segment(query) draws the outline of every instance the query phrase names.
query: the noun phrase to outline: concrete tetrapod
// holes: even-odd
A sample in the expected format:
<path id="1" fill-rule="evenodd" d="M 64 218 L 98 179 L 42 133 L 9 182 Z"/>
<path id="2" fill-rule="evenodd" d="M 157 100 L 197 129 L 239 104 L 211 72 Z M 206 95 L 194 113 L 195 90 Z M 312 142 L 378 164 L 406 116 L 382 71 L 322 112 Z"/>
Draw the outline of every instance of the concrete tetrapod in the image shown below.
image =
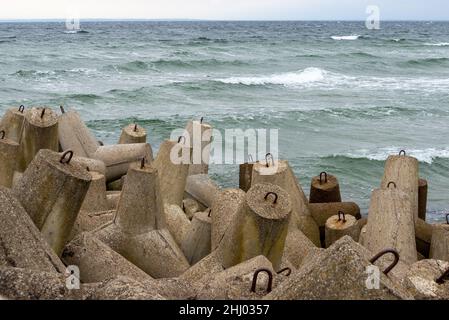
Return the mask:
<path id="1" fill-rule="evenodd" d="M 61 109 L 62 114 L 59 117 L 59 126 L 58 131 L 60 147 L 63 151 L 72 150 L 77 156 L 82 157 L 91 158 L 94 154 L 100 145 L 95 137 L 85 124 L 77 112 L 72 110 L 66 112 L 62 106 Z"/>
<path id="2" fill-rule="evenodd" d="M 413 296 L 403 288 L 399 282 L 382 273 L 380 274 L 379 288 L 374 290 L 370 288 L 370 278 L 367 272 L 368 268 L 372 266 L 371 260 L 373 254 L 357 243 L 353 241 L 351 237 L 345 236 L 339 240 L 330 247 L 306 262 L 295 274 L 291 275 L 289 279 L 283 282 L 268 295 L 263 299 L 272 300 L 373 300 L 384 299 L 388 300 L 405 299 L 413 299 Z"/>
<path id="3" fill-rule="evenodd" d="M 335 242 L 344 236 L 350 236 L 356 243 L 359 239 L 360 229 L 354 216 L 350 215 L 345 215 L 345 213 L 340 211 L 337 215 L 330 217 L 327 221 L 325 225 L 325 243 L 326 249 Z"/>
<path id="4" fill-rule="evenodd" d="M 252 182 L 252 175 L 254 164 L 252 161 L 251 163 L 245 162 L 247 163 L 240 164 L 239 167 L 239 188 L 244 191 L 246 192 L 250 189 Z"/>
<path id="5" fill-rule="evenodd" d="M 160 195 L 159 179 L 157 170 L 151 166 L 143 164 L 133 164 L 129 169 L 114 221 L 105 225 L 94 231 L 94 235 L 104 242 L 135 265 L 154 278 L 176 277 L 188 269 L 189 265 L 181 250 L 170 233 L 166 228 L 166 223 L 164 217 L 162 199 Z"/>
<path id="6" fill-rule="evenodd" d="M 39 271 L 64 273 L 65 267 L 44 239 L 25 210 L 9 189 L 0 187 L 0 265 L 7 266 L 30 269 Z"/>
<path id="7" fill-rule="evenodd" d="M 419 261 L 413 264 L 410 268 L 402 282 L 405 288 L 411 291 L 416 299 L 427 300 L 449 300 L 449 262 L 439 260 L 429 259 Z"/>
<path id="8" fill-rule="evenodd" d="M 413 206 L 408 195 L 402 191 L 394 187 L 394 183 L 390 183 L 388 189 L 375 189 L 372 193 L 368 217 L 368 222 L 366 226 L 366 233 L 364 236 L 364 246 L 372 252 L 378 252 L 386 248 L 391 248 L 396 249 L 399 253 L 403 262 L 411 264 L 417 261 Z"/>
<path id="9" fill-rule="evenodd" d="M 24 112 L 25 108 L 23 105 L 18 108 L 14 108 L 8 109 L 5 113 L 3 117 L 0 121 L 0 130 L 5 130 L 5 138 L 13 141 L 20 144 L 23 130 L 24 118 Z"/>
<path id="10" fill-rule="evenodd" d="M 119 179 L 126 174 L 131 164 L 139 163 L 144 157 L 149 164 L 153 161 L 153 155 L 151 145 L 144 143 L 139 143 L 137 144 L 122 144 L 110 146 L 100 146 L 92 156 L 92 158 L 103 161 L 106 166 L 106 176 L 107 182 L 110 182 Z"/>
<path id="11" fill-rule="evenodd" d="M 284 250 L 285 240 L 287 236 L 291 211 L 292 210 L 290 197 L 287 192 L 278 186 L 266 183 L 253 185 L 246 195 L 244 209 L 235 216 L 234 220 L 219 245 L 218 250 L 223 267 L 228 268 L 259 255 L 263 255 L 268 258 L 276 269 L 280 266 Z"/>
<path id="12" fill-rule="evenodd" d="M 209 124 L 203 123 L 203 118 L 199 121 L 189 121 L 185 129 L 187 134 L 186 140 L 190 142 L 189 145 L 192 151 L 191 154 L 191 164 L 189 167 L 189 175 L 203 174 L 207 174 L 210 160 L 210 154 L 212 138 L 212 128 Z"/>
<path id="13" fill-rule="evenodd" d="M 423 220 L 418 218 L 415 223 L 415 231 L 417 251 L 425 257 L 428 258 L 430 257 L 430 251 L 431 241 L 433 230 L 432 225 L 428 223 Z"/>
<path id="14" fill-rule="evenodd" d="M 426 222 L 427 204 L 428 183 L 426 179 L 419 179 L 418 188 L 418 217 Z"/>
<path id="15" fill-rule="evenodd" d="M 122 129 L 121 136 L 120 136 L 118 144 L 127 144 L 142 143 L 146 143 L 147 141 L 147 134 L 146 130 L 142 127 L 136 124 L 130 124 Z"/>
<path id="16" fill-rule="evenodd" d="M 412 205 L 415 221 L 418 219 L 418 204 L 419 164 L 417 159 L 406 155 L 404 150 L 398 156 L 389 156 L 386 161 L 385 166 L 384 173 L 381 184 L 381 189 L 387 189 L 390 182 L 394 182 L 397 188 L 407 194 L 410 199 Z"/>
<path id="17" fill-rule="evenodd" d="M 292 214 L 291 223 L 301 230 L 316 246 L 321 246 L 319 229 L 316 223 L 312 217 L 308 208 L 308 201 L 300 185 L 288 163 L 288 161 L 280 160 L 276 161 L 273 159 L 269 162 L 267 154 L 267 158 L 265 162 L 259 162 L 254 165 L 252 177 L 252 184 L 263 183 L 271 183 L 277 185 L 287 191 L 290 196 L 292 203 Z"/>
<path id="18" fill-rule="evenodd" d="M 116 214 L 116 209 L 96 212 L 86 212 L 82 210 L 79 213 L 71 233 L 69 240 L 70 241 L 80 234 L 84 232 L 88 232 L 93 231 L 102 226 L 113 221 Z"/>
<path id="19" fill-rule="evenodd" d="M 189 164 L 189 148 L 182 144 L 181 141 L 177 142 L 166 140 L 161 144 L 159 151 L 153 165 L 158 171 L 162 198 L 165 205 L 176 205 L 181 207 L 184 196 L 184 192 L 186 185 L 186 181 L 188 173 Z"/>
<path id="20" fill-rule="evenodd" d="M 56 114 L 52 109 L 44 108 L 33 108 L 25 111 L 25 117 L 22 136 L 20 144 L 21 146 L 21 158 L 18 166 L 19 172 L 24 172 L 40 149 L 48 149 L 56 152 L 59 150 L 58 137 L 58 118 Z"/>
<path id="21" fill-rule="evenodd" d="M 175 205 L 164 205 L 164 219 L 166 223 L 168 231 L 171 233 L 177 244 L 181 247 L 183 243 L 185 238 L 191 227 L 191 221 L 187 217 L 184 212 L 179 206 Z"/>
<path id="22" fill-rule="evenodd" d="M 246 193 L 240 189 L 226 189 L 219 193 L 211 207 L 211 246 L 212 250 L 216 249 L 234 220 L 236 216 L 240 215 L 243 211 L 245 207 L 244 205 L 246 197 Z"/>
<path id="23" fill-rule="evenodd" d="M 190 221 L 193 218 L 194 214 L 200 211 L 201 211 L 200 204 L 195 200 L 191 198 L 186 198 L 188 199 L 184 199 L 182 204 L 182 208 L 184 212 Z"/>
<path id="24" fill-rule="evenodd" d="M 432 234 L 430 250 L 430 258 L 433 259 L 447 261 L 449 262 L 449 213 L 446 217 L 448 221 L 446 224 L 438 224 L 431 226 L 433 227 Z"/>
<path id="25" fill-rule="evenodd" d="M 325 172 L 321 172 L 320 175 L 312 178 L 309 199 L 309 203 L 324 203 L 341 202 L 341 197 L 339 185 L 338 181 L 336 177 Z"/>
<path id="26" fill-rule="evenodd" d="M 84 283 L 91 283 L 100 282 L 112 278 L 120 276 L 126 276 L 141 282 L 152 279 L 150 276 L 99 240 L 94 237 L 91 233 L 83 233 L 66 245 L 62 255 L 62 259 L 66 265 L 75 265 L 79 267 L 80 271 L 80 280 Z"/>
<path id="27" fill-rule="evenodd" d="M 183 242 L 181 247 L 190 265 L 193 265 L 209 254 L 211 253 L 211 221 L 210 212 L 209 210 L 205 212 L 199 212 L 195 213 L 191 222 L 190 227 L 186 234 Z"/>
<path id="28" fill-rule="evenodd" d="M 209 175 L 205 174 L 199 174 L 197 175 L 191 175 L 187 177 L 186 183 L 185 190 L 187 197 L 193 198 L 195 200 L 204 207 L 202 209 L 211 208 L 213 204 L 215 199 L 221 191 L 218 185 L 211 179 Z"/>
<path id="29" fill-rule="evenodd" d="M 80 209 L 91 182 L 91 177 L 85 168 L 70 162 L 73 152 L 67 151 L 62 155 L 50 150 L 42 149 L 37 154 L 33 161 L 29 166 L 18 183 L 13 189 L 14 193 L 21 203 L 46 240 L 59 256 L 68 240 Z"/>
<path id="30" fill-rule="evenodd" d="M 20 158 L 20 145 L 12 140 L 5 138 L 5 131 L 0 131 L 0 186 L 11 188 L 13 184 L 14 173 L 17 168 Z"/>

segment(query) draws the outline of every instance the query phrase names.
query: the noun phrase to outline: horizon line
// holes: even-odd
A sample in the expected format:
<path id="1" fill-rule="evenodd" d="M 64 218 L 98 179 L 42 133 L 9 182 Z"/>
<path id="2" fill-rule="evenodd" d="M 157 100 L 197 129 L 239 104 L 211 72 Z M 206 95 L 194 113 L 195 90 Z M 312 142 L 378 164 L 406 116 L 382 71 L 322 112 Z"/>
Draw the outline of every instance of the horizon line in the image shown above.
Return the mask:
<path id="1" fill-rule="evenodd" d="M 355 19 L 204 19 L 182 18 L 107 18 L 80 18 L 80 21 L 99 22 L 109 21 L 114 22 L 144 21 L 149 21 L 168 22 L 172 21 L 181 22 L 253 22 L 365 22 L 365 20 Z M 64 22 L 68 20 L 65 18 L 36 18 L 24 19 L 20 18 L 14 19 L 0 19 L 0 23 L 7 22 Z M 383 22 L 448 22 L 449 18 L 447 19 L 384 19 L 380 21 Z"/>

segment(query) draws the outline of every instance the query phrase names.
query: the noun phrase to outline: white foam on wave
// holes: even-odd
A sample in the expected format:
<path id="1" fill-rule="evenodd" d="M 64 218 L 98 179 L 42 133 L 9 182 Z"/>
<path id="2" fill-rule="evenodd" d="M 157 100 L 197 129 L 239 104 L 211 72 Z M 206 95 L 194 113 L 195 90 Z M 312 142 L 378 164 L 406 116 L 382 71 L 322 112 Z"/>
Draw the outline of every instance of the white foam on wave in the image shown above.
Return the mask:
<path id="1" fill-rule="evenodd" d="M 396 147 L 387 147 L 374 150 L 361 149 L 354 152 L 349 153 L 342 155 L 351 158 L 360 159 L 365 158 L 370 160 L 385 161 L 389 155 L 397 155 L 402 148 Z M 449 149 L 425 148 L 427 149 L 406 149 L 407 154 L 416 158 L 421 162 L 425 163 L 430 164 L 437 158 L 449 158 Z"/>
<path id="2" fill-rule="evenodd" d="M 449 42 L 441 42 L 439 43 L 425 43 L 426 46 L 439 46 L 437 47 L 449 46 Z"/>
<path id="3" fill-rule="evenodd" d="M 234 77 L 223 79 L 218 79 L 217 81 L 229 84 L 259 85 L 265 85 L 269 84 L 290 86 L 301 85 L 309 83 L 324 81 L 327 71 L 319 68 L 311 67 L 303 70 L 303 71 L 283 73 L 279 74 L 275 74 L 267 76 L 249 77 Z"/>
<path id="4" fill-rule="evenodd" d="M 356 40 L 360 38 L 360 35 L 348 35 L 346 36 L 331 36 L 332 39 L 335 40 L 339 41 L 344 40 Z"/>

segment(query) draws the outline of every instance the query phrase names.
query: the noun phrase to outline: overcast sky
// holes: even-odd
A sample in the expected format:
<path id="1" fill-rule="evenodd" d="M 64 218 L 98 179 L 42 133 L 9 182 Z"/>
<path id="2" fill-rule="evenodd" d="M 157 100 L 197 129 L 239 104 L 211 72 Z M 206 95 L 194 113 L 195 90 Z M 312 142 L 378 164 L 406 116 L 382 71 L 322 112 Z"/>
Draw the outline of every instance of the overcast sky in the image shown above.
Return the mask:
<path id="1" fill-rule="evenodd" d="M 67 12 L 79 12 L 80 18 L 102 18 L 165 19 L 206 19 L 229 20 L 365 20 L 367 14 L 365 13 L 367 5 L 377 5 L 380 9 L 381 19 L 388 20 L 449 20 L 449 0 L 443 0 L 71 0 L 0 0 L 0 19 L 55 19 L 67 17 Z"/>

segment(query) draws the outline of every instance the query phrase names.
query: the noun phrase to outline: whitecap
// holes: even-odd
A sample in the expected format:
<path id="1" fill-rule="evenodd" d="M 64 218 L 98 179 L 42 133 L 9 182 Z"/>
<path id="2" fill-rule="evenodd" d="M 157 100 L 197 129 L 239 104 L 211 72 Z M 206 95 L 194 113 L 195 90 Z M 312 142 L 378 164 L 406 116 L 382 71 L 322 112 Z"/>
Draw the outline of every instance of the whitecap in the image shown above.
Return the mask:
<path id="1" fill-rule="evenodd" d="M 260 85 L 265 85 L 269 84 L 291 86 L 323 81 L 327 72 L 327 71 L 319 68 L 311 67 L 303 70 L 303 71 L 283 73 L 279 74 L 275 74 L 267 76 L 249 77 L 234 77 L 223 79 L 219 79 L 215 81 L 217 81 L 228 84 Z"/>
<path id="2" fill-rule="evenodd" d="M 391 155 L 397 155 L 401 149 L 400 147 L 394 147 L 387 147 L 381 148 L 374 150 L 361 149 L 354 152 L 343 154 L 343 156 L 351 158 L 360 159 L 365 158 L 371 160 L 384 161 Z M 418 159 L 418 161 L 429 164 L 432 164 L 433 161 L 438 158 L 449 158 L 449 149 L 424 148 L 426 149 L 406 149 L 407 154 Z M 342 156 L 341 154 L 339 155 L 333 155 L 336 156 Z"/>
<path id="3" fill-rule="evenodd" d="M 346 36 L 332 36 L 331 38 L 334 40 L 339 40 L 337 41 L 344 40 L 356 40 L 360 38 L 360 35 L 350 35 Z"/>
<path id="4" fill-rule="evenodd" d="M 436 46 L 440 47 L 449 46 L 449 42 L 441 42 L 439 43 L 425 43 L 426 46 Z"/>

